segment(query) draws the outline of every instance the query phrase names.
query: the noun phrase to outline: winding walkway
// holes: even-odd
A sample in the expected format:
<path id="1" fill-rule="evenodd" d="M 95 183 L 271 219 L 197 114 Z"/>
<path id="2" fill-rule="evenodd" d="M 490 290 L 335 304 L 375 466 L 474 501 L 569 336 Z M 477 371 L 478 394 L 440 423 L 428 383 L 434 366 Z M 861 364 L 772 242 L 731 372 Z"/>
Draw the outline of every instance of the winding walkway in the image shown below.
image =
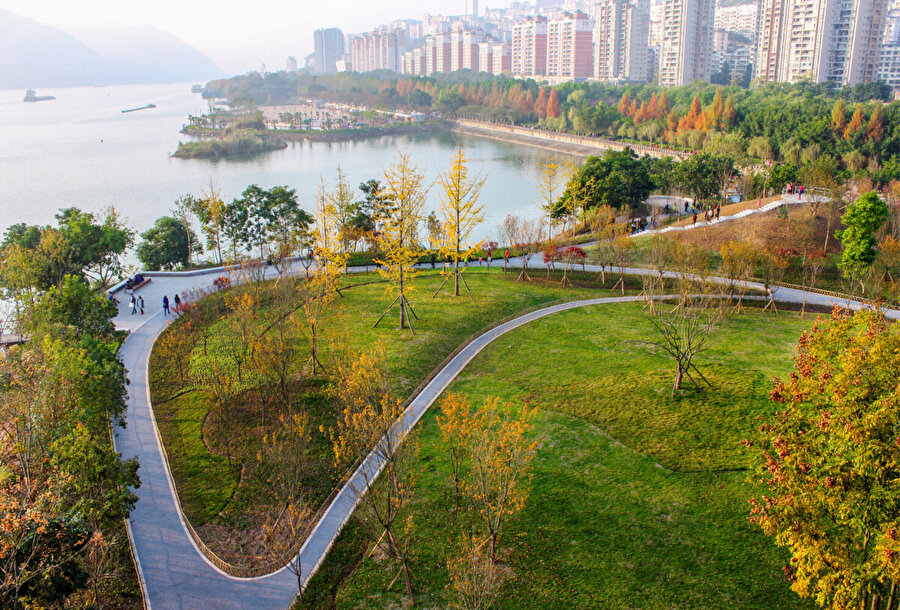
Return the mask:
<path id="1" fill-rule="evenodd" d="M 209 562 L 196 546 L 183 519 L 156 425 L 149 394 L 148 373 L 149 356 L 154 342 L 168 323 L 161 310 L 162 295 L 167 294 L 171 302 L 175 293 L 184 294 L 192 289 L 209 287 L 221 271 L 148 274 L 154 280 L 137 291 L 145 299 L 145 315 L 131 315 L 124 298 L 116 320 L 117 328 L 131 331 L 119 351 L 130 378 L 126 416 L 127 427 L 115 429 L 114 441 L 116 448 L 125 458 L 136 457 L 140 463 L 141 487 L 136 490 L 138 502 L 129 519 L 129 527 L 148 608 L 284 608 L 290 604 L 297 590 L 296 577 L 286 568 L 259 578 L 237 578 L 224 573 Z M 489 330 L 469 343 L 441 370 L 409 404 L 402 423 L 403 430 L 413 427 L 452 381 L 479 352 L 503 334 L 539 318 L 578 307 L 635 301 L 639 297 L 623 296 L 575 301 L 556 305 L 528 313 Z M 372 473 L 382 467 L 371 454 L 332 502 L 300 551 L 304 583 L 318 567 L 358 502 L 354 489 L 364 489 L 362 468 Z M 799 303 L 805 299 L 809 303 L 828 306 L 836 304 L 857 309 L 864 307 L 863 303 L 795 289 L 781 288 L 775 294 L 776 300 Z M 653 270 L 625 268 L 628 274 L 656 274 Z M 885 313 L 891 318 L 900 320 L 900 311 L 890 310 Z M 599 271 L 600 267 L 588 265 L 586 270 Z M 541 263 L 529 265 L 534 269 L 544 268 Z M 750 283 L 751 287 L 761 289 L 761 285 Z M 513 267 L 522 263 L 513 259 Z"/>

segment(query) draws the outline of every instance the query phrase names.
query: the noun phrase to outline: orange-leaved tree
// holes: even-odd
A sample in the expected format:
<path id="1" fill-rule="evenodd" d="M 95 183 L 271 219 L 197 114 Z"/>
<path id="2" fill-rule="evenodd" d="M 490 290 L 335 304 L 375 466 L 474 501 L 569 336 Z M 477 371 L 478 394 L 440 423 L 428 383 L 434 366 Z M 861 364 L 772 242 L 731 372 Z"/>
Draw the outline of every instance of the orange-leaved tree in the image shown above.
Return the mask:
<path id="1" fill-rule="evenodd" d="M 497 541 L 508 519 L 524 508 L 528 493 L 526 478 L 530 472 L 532 462 L 536 454 L 538 442 L 532 436 L 535 411 L 524 409 L 520 418 L 513 418 L 510 413 L 512 405 L 505 403 L 501 409 L 496 398 L 489 398 L 476 414 L 472 426 L 472 435 L 469 444 L 468 468 L 469 472 L 464 481 L 463 489 L 487 529 L 490 541 L 490 561 L 496 561 Z"/>
<path id="2" fill-rule="evenodd" d="M 413 497 L 417 473 L 415 462 L 418 443 L 414 431 L 405 432 L 399 423 L 403 413 L 402 402 L 387 389 L 386 355 L 382 347 L 376 346 L 368 355 L 352 358 L 336 370 L 333 393 L 344 407 L 334 427 L 327 430 L 332 443 L 334 466 L 339 469 L 347 468 L 368 453 L 373 457 L 372 465 L 358 470 L 348 483 L 360 499 L 360 506 L 366 517 L 366 523 L 375 528 L 371 533 L 373 540 L 383 547 L 384 554 L 399 561 L 409 599 L 413 598 L 412 579 L 409 564 L 412 524 L 408 509 Z M 406 513 L 407 520 L 400 519 Z"/>
<path id="3" fill-rule="evenodd" d="M 760 497 L 751 501 L 751 520 L 791 553 L 791 561 L 784 569 L 794 591 L 826 607 L 886 609 L 895 608 L 900 577 L 900 504 L 897 500 L 900 483 L 900 443 L 896 432 L 900 427 L 900 395 L 896 389 L 900 373 L 900 335 L 879 311 L 866 310 L 856 313 L 836 308 L 829 319 L 820 318 L 800 339 L 795 358 L 795 368 L 786 382 L 777 381 L 770 397 L 779 404 L 777 414 L 761 427 L 761 439 L 744 443 L 760 450 L 759 463 L 750 479 L 768 487 Z"/>
<path id="4" fill-rule="evenodd" d="M 446 449 L 450 461 L 452 481 L 457 505 L 459 505 L 460 489 L 469 450 L 469 446 L 473 432 L 472 425 L 472 411 L 468 399 L 460 394 L 449 393 L 445 396 L 440 405 L 441 415 L 438 415 L 437 420 L 443 444 Z"/>

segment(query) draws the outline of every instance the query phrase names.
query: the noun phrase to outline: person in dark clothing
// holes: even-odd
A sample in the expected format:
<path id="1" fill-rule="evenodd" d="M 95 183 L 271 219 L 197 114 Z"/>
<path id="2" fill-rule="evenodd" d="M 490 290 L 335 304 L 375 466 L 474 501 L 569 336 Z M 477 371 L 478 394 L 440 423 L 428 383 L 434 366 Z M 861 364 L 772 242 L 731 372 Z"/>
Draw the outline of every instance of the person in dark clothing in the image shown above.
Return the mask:
<path id="1" fill-rule="evenodd" d="M 431 268 L 435 269 L 436 257 L 436 256 L 434 252 L 432 252 L 430 258 Z"/>
<path id="2" fill-rule="evenodd" d="M 178 294 L 176 293 L 174 297 L 174 309 L 176 313 L 180 313 L 181 305 L 181 300 Z"/>
<path id="3" fill-rule="evenodd" d="M 164 295 L 163 300 L 162 302 L 163 306 L 164 315 L 167 316 L 169 315 L 169 300 L 167 295 Z"/>

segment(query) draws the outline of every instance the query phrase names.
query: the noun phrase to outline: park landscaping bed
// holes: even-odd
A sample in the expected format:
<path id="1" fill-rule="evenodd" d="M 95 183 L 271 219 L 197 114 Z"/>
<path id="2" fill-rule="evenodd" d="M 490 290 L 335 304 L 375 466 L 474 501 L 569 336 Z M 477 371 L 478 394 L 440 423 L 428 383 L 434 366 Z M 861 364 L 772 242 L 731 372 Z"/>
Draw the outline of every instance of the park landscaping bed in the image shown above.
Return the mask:
<path id="1" fill-rule="evenodd" d="M 325 429 L 334 423 L 339 410 L 327 393 L 328 377 L 301 371 L 306 358 L 300 356 L 290 389 L 292 403 L 285 409 L 268 400 L 278 391 L 271 387 L 245 387 L 229 404 L 228 430 L 220 429 L 210 416 L 210 397 L 192 385 L 192 372 L 224 360 L 216 345 L 225 327 L 224 291 L 207 297 L 202 304 L 209 312 L 204 321 L 206 340 L 190 342 L 182 348 L 191 352 L 188 369 L 183 376 L 174 359 L 162 356 L 159 347 L 167 335 L 161 336 L 151 356 L 150 373 L 153 408 L 184 512 L 205 543 L 223 559 L 236 566 L 251 567 L 273 561 L 263 541 L 265 523 L 277 515 L 276 501 L 258 464 L 263 438 L 273 432 L 283 414 L 302 412 L 310 418 L 309 466 L 303 475 L 304 496 L 314 513 L 339 481 L 341 475 L 331 467 L 331 449 Z M 386 348 L 394 393 L 405 398 L 449 354 L 473 334 L 495 322 L 532 307 L 561 300 L 614 294 L 600 287 L 594 274 L 570 273 L 574 288 L 560 288 L 557 272 L 548 279 L 544 271 L 535 272 L 533 283 L 515 282 L 519 270 L 503 273 L 496 265 L 491 269 L 476 266 L 465 273 L 475 298 L 451 297 L 447 289 L 436 298 L 431 297 L 443 278 L 431 271 L 416 280 L 417 292 L 411 302 L 420 320 L 414 320 L 415 334 L 398 330 L 396 316 L 389 314 L 377 329 L 371 326 L 390 302 L 385 285 L 373 274 L 355 274 L 344 279 L 346 285 L 356 285 L 334 301 L 336 312 L 327 326 L 332 341 L 323 342 L 323 361 L 326 367 L 345 350 L 362 350 L 380 341 Z M 268 305 L 265 298 L 261 299 L 261 318 L 265 319 Z M 232 439 L 227 452 L 222 439 L 226 433 Z M 299 351 L 307 350 L 300 337 L 295 337 Z M 185 320 L 174 321 L 172 332 Z M 637 281 L 628 290 L 638 289 Z"/>
<path id="2" fill-rule="evenodd" d="M 528 501 L 501 538 L 500 564 L 507 578 L 495 604 L 497 608 L 622 607 L 659 608 L 741 608 L 810 607 L 792 592 L 782 571 L 787 556 L 748 521 L 748 498 L 756 491 L 745 480 L 754 456 L 741 444 L 776 407 L 767 399 L 773 377 L 790 372 L 792 350 L 802 330 L 812 325 L 812 317 L 785 312 L 777 316 L 754 310 L 725 320 L 711 349 L 697 361 L 716 387 L 699 391 L 689 385 L 670 398 L 673 367 L 660 351 L 636 342 L 653 337 L 650 320 L 635 303 L 581 308 L 546 317 L 503 336 L 476 357 L 451 386 L 479 405 L 487 395 L 540 410 L 536 428 L 540 441 Z M 435 408 L 423 418 L 419 457 L 422 471 L 413 512 L 415 531 L 412 566 L 417 606 L 444 607 L 450 603 L 446 558 L 458 535 L 475 525 L 469 510 L 454 511 L 448 460 L 437 429 Z M 341 535 L 336 550 L 310 584 L 305 607 L 327 607 L 333 591 L 338 608 L 381 608 L 404 603 L 401 584 L 388 588 L 397 568 L 369 552 L 356 528 Z"/>

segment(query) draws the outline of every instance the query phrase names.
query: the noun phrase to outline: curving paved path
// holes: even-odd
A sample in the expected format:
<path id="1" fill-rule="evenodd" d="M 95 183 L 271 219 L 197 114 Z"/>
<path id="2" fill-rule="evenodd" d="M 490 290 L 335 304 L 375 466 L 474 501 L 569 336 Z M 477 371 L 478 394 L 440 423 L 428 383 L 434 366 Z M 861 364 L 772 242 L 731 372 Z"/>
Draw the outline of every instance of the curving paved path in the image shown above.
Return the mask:
<path id="1" fill-rule="evenodd" d="M 153 279 L 137 292 L 145 298 L 145 315 L 131 315 L 123 292 L 119 297 L 122 301 L 116 321 L 117 327 L 131 331 L 120 349 L 121 358 L 129 373 L 130 382 L 126 416 L 127 427 L 115 429 L 115 448 L 126 458 L 136 456 L 140 463 L 141 486 L 137 491 L 139 500 L 129 519 L 130 530 L 144 588 L 146 606 L 154 608 L 284 608 L 290 604 L 297 590 L 295 576 L 285 568 L 264 577 L 245 579 L 229 576 L 209 563 L 195 546 L 185 527 L 160 442 L 150 401 L 147 375 L 150 350 L 167 322 L 161 310 L 162 297 L 210 286 L 222 272 L 145 274 Z M 401 425 L 404 431 L 415 425 L 441 393 L 479 352 L 501 335 L 539 318 L 578 307 L 634 301 L 639 297 L 625 296 L 582 300 L 552 306 L 523 315 L 486 332 L 461 350 L 409 404 Z M 358 502 L 354 489 L 364 489 L 362 468 L 371 475 L 382 467 L 371 454 L 328 508 L 300 552 L 304 583 L 315 571 Z M 775 295 L 778 301 L 801 302 L 862 308 L 864 304 L 788 288 L 780 288 Z M 625 268 L 626 273 L 656 275 L 653 270 Z M 890 310 L 885 312 L 892 319 L 900 319 L 900 311 Z M 534 269 L 544 268 L 543 263 L 529 265 Z M 586 270 L 599 271 L 600 267 L 588 265 Z M 511 260 L 512 266 L 521 266 L 521 261 Z M 761 284 L 749 283 L 751 287 L 761 289 Z"/>

